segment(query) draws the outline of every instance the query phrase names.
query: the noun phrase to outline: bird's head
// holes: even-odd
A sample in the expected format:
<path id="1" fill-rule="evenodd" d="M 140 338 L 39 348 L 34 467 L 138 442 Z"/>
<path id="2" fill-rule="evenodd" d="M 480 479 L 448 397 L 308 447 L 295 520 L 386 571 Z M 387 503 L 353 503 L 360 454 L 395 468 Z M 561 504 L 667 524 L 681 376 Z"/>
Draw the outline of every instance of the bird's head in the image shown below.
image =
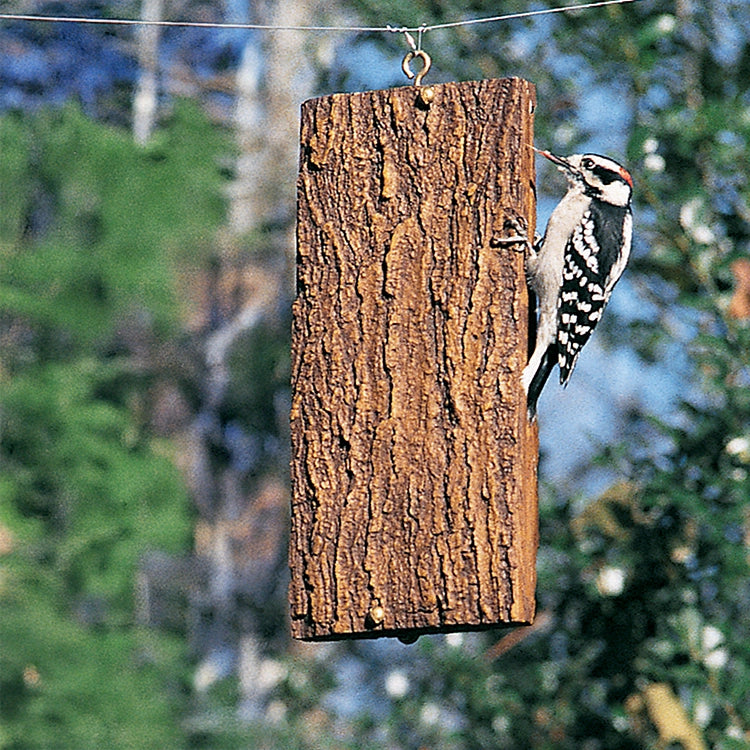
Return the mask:
<path id="1" fill-rule="evenodd" d="M 565 174 L 571 186 L 576 186 L 584 192 L 607 203 L 623 207 L 629 205 L 632 196 L 633 182 L 631 175 L 624 167 L 614 160 L 608 157 L 596 154 L 576 154 L 566 157 L 560 157 L 548 151 L 541 150 L 534 148 L 536 152 L 545 157 L 557 166 Z"/>

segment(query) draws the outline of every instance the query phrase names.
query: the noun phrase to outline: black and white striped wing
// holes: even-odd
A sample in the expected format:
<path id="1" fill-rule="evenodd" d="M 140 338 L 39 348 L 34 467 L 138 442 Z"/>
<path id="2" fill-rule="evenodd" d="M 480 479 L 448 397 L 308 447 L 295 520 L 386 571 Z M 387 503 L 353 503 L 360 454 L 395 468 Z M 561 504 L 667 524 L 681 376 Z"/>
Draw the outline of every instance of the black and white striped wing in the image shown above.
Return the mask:
<path id="1" fill-rule="evenodd" d="M 601 317 L 615 285 L 626 265 L 630 249 L 630 223 L 632 219 L 628 208 L 593 202 L 570 237 L 566 248 L 562 285 L 558 302 L 557 348 L 561 384 L 566 385 L 570 378 L 581 350 L 590 337 Z M 627 238 L 627 246 L 621 247 L 623 236 Z"/>

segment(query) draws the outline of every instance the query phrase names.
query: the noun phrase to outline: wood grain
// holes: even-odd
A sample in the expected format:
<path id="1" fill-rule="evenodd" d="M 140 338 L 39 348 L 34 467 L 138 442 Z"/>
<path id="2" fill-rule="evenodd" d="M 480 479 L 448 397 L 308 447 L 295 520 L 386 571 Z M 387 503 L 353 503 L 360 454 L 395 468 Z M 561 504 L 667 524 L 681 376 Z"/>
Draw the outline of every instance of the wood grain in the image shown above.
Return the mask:
<path id="1" fill-rule="evenodd" d="M 298 183 L 297 288 L 293 321 L 292 475 L 293 479 L 290 600 L 293 636 L 305 639 L 418 634 L 532 622 L 537 540 L 537 434 L 527 420 L 520 375 L 528 355 L 528 301 L 521 248 L 497 242 L 512 233 L 508 219 L 521 217 L 534 230 L 533 86 L 520 78 L 436 85 L 430 107 L 419 102 L 415 87 L 322 97 L 302 106 L 300 169 Z"/>

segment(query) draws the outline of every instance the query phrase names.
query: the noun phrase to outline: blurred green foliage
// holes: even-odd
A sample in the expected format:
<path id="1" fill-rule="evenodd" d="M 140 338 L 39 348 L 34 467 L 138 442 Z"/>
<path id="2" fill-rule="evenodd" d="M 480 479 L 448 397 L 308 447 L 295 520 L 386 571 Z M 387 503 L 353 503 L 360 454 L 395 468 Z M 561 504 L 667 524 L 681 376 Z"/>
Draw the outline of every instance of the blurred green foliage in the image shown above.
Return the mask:
<path id="1" fill-rule="evenodd" d="M 0 748 L 161 748 L 182 746 L 184 739 L 179 717 L 184 709 L 187 661 L 184 639 L 136 626 L 135 575 L 144 555 L 153 550 L 184 554 L 191 546 L 192 520 L 188 495 L 176 468 L 132 406 L 149 388 L 148 362 L 133 366 L 133 354 L 123 342 L 145 336 L 150 343 L 178 332 L 178 271 L 200 263 L 225 212 L 221 188 L 226 181 L 218 160 L 229 151 L 224 137 L 195 106 L 182 103 L 148 149 L 137 148 L 128 134 L 86 119 L 75 105 L 34 115 L 7 114 L 0 119 L 0 327 L 3 336 L 0 357 L 0 520 L 5 545 L 0 566 Z"/>
<path id="2" fill-rule="evenodd" d="M 199 265 L 211 247 L 216 228 L 224 217 L 224 199 L 221 189 L 226 180 L 218 160 L 230 153 L 223 137 L 193 105 L 182 102 L 176 107 L 171 119 L 148 148 L 136 150 L 128 133 L 102 126 L 86 118 L 74 104 L 35 116 L 5 115 L 0 126 L 0 145 L 3 149 L 0 201 L 3 206 L 0 310 L 19 314 L 43 331 L 64 331 L 64 338 L 83 345 L 106 341 L 125 314 L 146 315 L 156 330 L 165 331 L 175 322 L 177 310 L 176 273 Z"/>

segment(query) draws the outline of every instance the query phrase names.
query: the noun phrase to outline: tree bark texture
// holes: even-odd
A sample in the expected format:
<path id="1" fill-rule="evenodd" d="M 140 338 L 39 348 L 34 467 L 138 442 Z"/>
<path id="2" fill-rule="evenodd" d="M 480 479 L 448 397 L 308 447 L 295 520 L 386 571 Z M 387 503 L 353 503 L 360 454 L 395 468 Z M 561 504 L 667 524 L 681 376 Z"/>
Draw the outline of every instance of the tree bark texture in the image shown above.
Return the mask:
<path id="1" fill-rule="evenodd" d="M 292 476 L 293 481 L 290 598 L 293 636 L 308 640 L 480 629 L 501 624 L 529 623 L 533 619 L 537 538 L 537 433 L 527 419 L 520 374 L 529 354 L 529 311 L 522 245 L 505 245 L 499 240 L 516 233 L 509 222 L 520 218 L 533 237 L 535 214 L 533 140 L 534 87 L 523 79 L 508 79 L 434 85 L 434 101 L 424 105 L 415 87 L 325 97 L 303 103 L 298 187 L 297 290 L 293 319 Z"/>

